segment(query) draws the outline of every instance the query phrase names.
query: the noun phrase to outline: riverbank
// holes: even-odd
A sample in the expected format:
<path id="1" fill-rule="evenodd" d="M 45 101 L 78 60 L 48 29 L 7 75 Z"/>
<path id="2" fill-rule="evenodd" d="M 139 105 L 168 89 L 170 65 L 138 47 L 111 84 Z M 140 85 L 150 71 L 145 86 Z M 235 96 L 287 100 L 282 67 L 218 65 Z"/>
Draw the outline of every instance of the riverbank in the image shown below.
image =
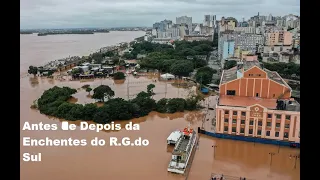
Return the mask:
<path id="1" fill-rule="evenodd" d="M 21 45 L 20 54 L 20 73 L 23 77 L 26 74 L 29 66 L 44 66 L 48 67 L 53 68 L 57 65 L 59 60 L 63 63 L 67 61 L 72 62 L 75 57 L 82 58 L 89 57 L 89 55 L 100 51 L 103 52 L 111 50 L 116 46 L 127 44 L 135 39 L 135 38 L 143 36 L 146 32 L 136 31 L 110 31 L 110 33 L 96 33 L 91 36 L 73 35 L 59 35 L 43 37 L 39 37 L 35 34 L 25 35 L 20 35 L 20 41 Z"/>

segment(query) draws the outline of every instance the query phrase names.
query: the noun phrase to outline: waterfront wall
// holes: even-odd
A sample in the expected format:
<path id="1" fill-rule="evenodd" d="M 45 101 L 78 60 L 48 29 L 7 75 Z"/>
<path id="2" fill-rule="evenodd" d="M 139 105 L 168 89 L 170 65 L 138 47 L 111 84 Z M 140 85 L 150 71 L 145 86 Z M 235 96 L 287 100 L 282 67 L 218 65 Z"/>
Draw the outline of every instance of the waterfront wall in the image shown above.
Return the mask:
<path id="1" fill-rule="evenodd" d="M 265 144 L 270 144 L 274 145 L 283 146 L 295 147 L 300 148 L 300 143 L 291 142 L 285 141 L 279 141 L 270 139 L 266 139 L 253 137 L 243 136 L 239 136 L 226 134 L 222 134 L 210 132 L 203 130 L 200 129 L 200 127 L 198 127 L 198 133 L 204 134 L 212 137 L 225 139 L 238 140 L 242 141 L 258 143 Z"/>

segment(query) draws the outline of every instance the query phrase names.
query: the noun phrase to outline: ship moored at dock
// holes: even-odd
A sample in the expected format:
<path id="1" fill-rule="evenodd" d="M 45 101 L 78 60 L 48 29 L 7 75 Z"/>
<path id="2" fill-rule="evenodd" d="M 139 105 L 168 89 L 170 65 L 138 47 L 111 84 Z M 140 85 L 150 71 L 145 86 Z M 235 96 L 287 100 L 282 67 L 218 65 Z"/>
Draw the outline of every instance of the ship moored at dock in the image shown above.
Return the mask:
<path id="1" fill-rule="evenodd" d="M 182 135 L 179 138 L 175 145 L 174 149 L 172 153 L 172 158 L 168 166 L 168 171 L 171 172 L 180 174 L 184 174 L 186 169 L 191 155 L 197 141 L 197 134 L 194 130 L 189 127 L 187 127 L 182 131 Z"/>

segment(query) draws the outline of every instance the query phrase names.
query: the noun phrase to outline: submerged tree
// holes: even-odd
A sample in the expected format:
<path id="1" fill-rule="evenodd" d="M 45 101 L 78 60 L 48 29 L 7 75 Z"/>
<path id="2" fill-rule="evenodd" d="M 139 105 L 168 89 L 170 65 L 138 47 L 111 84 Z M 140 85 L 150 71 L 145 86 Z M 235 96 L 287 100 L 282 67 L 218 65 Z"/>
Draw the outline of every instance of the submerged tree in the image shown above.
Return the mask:
<path id="1" fill-rule="evenodd" d="M 91 90 L 92 92 L 92 88 L 88 87 L 86 88 L 86 92 L 90 93 L 88 95 L 90 95 Z"/>
<path id="2" fill-rule="evenodd" d="M 35 76 L 38 72 L 38 68 L 33 66 L 29 66 L 28 72 L 29 74 L 33 74 Z"/>
<path id="3" fill-rule="evenodd" d="M 147 86 L 147 90 L 148 94 L 153 95 L 154 94 L 153 90 L 155 87 L 155 85 L 154 84 L 150 84 Z"/>
<path id="4" fill-rule="evenodd" d="M 109 86 L 105 85 L 101 85 L 99 86 L 93 90 L 94 93 L 92 97 L 93 99 L 97 99 L 103 102 L 104 102 L 104 98 L 107 98 L 108 100 L 112 98 L 112 96 L 113 98 L 115 94 L 114 92 Z"/>

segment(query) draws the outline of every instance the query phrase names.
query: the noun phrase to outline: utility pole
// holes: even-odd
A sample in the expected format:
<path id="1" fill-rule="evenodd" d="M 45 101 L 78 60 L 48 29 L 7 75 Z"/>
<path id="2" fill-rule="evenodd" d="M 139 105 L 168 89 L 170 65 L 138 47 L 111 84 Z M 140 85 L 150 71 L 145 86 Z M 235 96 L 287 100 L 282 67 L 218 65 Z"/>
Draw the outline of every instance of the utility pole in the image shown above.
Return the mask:
<path id="1" fill-rule="evenodd" d="M 269 154 L 271 158 L 270 161 L 270 167 L 272 164 L 272 157 L 276 154 L 274 152 L 270 152 Z"/>
<path id="2" fill-rule="evenodd" d="M 130 100 L 129 93 L 129 81 L 130 77 L 128 76 L 127 76 L 128 77 L 127 86 L 127 94 L 128 102 Z"/>
<path id="3" fill-rule="evenodd" d="M 214 148 L 214 157 L 215 159 L 216 149 L 218 146 L 216 145 L 211 146 Z"/>
<path id="4" fill-rule="evenodd" d="M 294 165 L 294 169 L 296 169 L 296 163 L 298 158 L 299 160 L 300 156 L 301 155 L 290 155 L 289 157 L 290 159 L 294 158 L 295 162 Z"/>

